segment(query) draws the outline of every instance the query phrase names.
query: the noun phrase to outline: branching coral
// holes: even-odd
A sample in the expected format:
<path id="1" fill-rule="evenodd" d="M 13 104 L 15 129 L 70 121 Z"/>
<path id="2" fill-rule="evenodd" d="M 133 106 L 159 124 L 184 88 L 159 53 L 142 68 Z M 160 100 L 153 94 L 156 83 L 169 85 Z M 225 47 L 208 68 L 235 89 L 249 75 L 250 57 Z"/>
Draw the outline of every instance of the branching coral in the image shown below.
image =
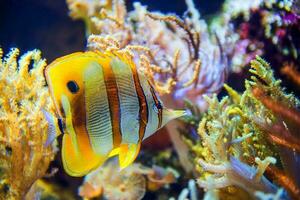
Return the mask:
<path id="1" fill-rule="evenodd" d="M 86 26 L 86 34 L 88 35 L 94 33 L 98 33 L 91 18 L 93 16 L 100 16 L 99 11 L 103 8 L 111 9 L 112 4 L 112 0 L 67 0 L 67 4 L 70 11 L 69 14 L 73 19 L 80 19 L 84 21 Z"/>
<path id="2" fill-rule="evenodd" d="M 232 107 L 227 107 L 228 102 L 228 98 L 224 98 L 219 104 L 215 96 L 212 100 L 208 100 L 210 104 L 208 115 L 201 120 L 198 131 L 201 138 L 203 146 L 196 150 L 202 154 L 202 158 L 198 161 L 201 169 L 208 172 L 213 173 L 213 175 L 206 174 L 203 178 L 199 179 L 198 184 L 206 189 L 223 188 L 229 186 L 237 186 L 249 192 L 250 194 L 254 191 L 259 190 L 271 192 L 274 190 L 273 187 L 262 175 L 265 169 L 265 165 L 258 164 L 258 168 L 256 169 L 246 164 L 245 159 L 242 142 L 252 137 L 252 133 L 248 131 L 249 127 L 241 125 L 240 117 L 234 116 L 229 120 L 225 120 L 232 115 Z M 267 157 L 267 165 L 274 162 L 273 157 Z"/>
<path id="3" fill-rule="evenodd" d="M 48 90 L 45 86 L 43 74 L 43 70 L 46 64 L 45 60 L 41 58 L 41 53 L 37 50 L 30 51 L 25 54 L 17 61 L 19 53 L 19 49 L 12 49 L 6 58 L 2 59 L 2 50 L 0 49 L 0 145 L 0 199 L 22 199 L 36 180 L 44 176 L 48 167 L 50 162 L 54 159 L 55 147 L 50 145 L 46 148 L 45 143 L 47 139 L 47 130 L 48 124 L 42 112 L 42 109 L 53 113 L 53 107 Z"/>
<path id="4" fill-rule="evenodd" d="M 229 97 L 225 97 L 219 102 L 216 97 L 206 99 L 209 103 L 209 109 L 200 122 L 198 130 L 201 142 L 194 143 L 189 140 L 186 141 L 197 156 L 195 162 L 199 164 L 198 169 L 202 175 L 198 182 L 200 186 L 208 189 L 223 188 L 229 186 L 237 186 L 247 191 L 251 194 L 256 191 L 263 191 L 269 193 L 275 193 L 276 187 L 269 182 L 263 175 L 265 171 L 269 174 L 272 174 L 273 180 L 287 189 L 294 198 L 299 194 L 295 180 L 281 171 L 278 167 L 283 165 L 286 172 L 296 173 L 291 167 L 300 166 L 296 159 L 292 158 L 286 149 L 282 149 L 274 145 L 273 142 L 292 149 L 297 149 L 295 144 L 299 140 L 294 140 L 296 132 L 295 127 L 299 127 L 298 116 L 300 115 L 296 109 L 299 104 L 298 98 L 291 94 L 286 94 L 280 85 L 281 81 L 274 78 L 273 72 L 268 64 L 262 58 L 258 57 L 251 62 L 250 72 L 253 74 L 250 81 L 246 81 L 246 91 L 241 95 L 227 85 L 225 87 L 229 94 Z M 290 145 L 284 145 L 274 139 L 275 134 L 281 141 L 287 138 L 291 138 L 285 142 Z M 277 159 L 277 165 L 270 168 L 269 164 L 275 164 Z M 256 161 L 257 168 L 250 166 Z M 277 130 L 285 130 L 280 132 Z"/>

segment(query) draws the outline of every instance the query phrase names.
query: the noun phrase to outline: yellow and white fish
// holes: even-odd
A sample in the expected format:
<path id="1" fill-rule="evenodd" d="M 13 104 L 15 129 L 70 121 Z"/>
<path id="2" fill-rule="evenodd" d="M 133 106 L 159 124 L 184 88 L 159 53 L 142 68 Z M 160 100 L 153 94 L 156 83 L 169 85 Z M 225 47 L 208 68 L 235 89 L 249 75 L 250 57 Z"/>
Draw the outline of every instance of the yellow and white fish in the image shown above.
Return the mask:
<path id="1" fill-rule="evenodd" d="M 136 67 L 132 60 L 122 54 L 107 52 L 97 52 L 90 51 L 75 53 L 59 58 L 45 68 L 45 77 L 59 117 L 62 121 L 64 125 L 63 129 L 62 154 L 63 166 L 67 173 L 72 176 L 82 176 L 103 164 L 107 158 L 115 155 L 119 155 L 120 168 L 124 168 L 132 163 L 135 159 L 140 149 L 141 142 L 159 129 L 172 119 L 185 115 L 185 111 L 177 111 L 164 108 L 161 101 L 144 75 L 138 72 Z"/>

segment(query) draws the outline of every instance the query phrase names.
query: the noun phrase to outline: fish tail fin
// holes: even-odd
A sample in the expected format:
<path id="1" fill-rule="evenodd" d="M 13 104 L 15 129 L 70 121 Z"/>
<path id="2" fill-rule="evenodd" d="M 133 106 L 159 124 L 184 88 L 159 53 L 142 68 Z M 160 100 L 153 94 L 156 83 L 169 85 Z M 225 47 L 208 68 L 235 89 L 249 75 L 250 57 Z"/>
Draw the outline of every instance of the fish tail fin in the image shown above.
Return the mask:
<path id="1" fill-rule="evenodd" d="M 141 143 L 140 142 L 137 144 L 132 144 L 134 143 L 128 144 L 121 144 L 119 152 L 119 162 L 120 168 L 121 170 L 125 168 L 131 164 L 133 163 L 137 156 L 140 150 Z"/>
<path id="2" fill-rule="evenodd" d="M 64 168 L 67 173 L 71 176 L 78 177 L 83 176 L 87 174 L 94 169 L 95 169 L 100 166 L 106 161 L 107 157 L 106 155 L 100 155 L 96 154 L 92 151 L 91 147 L 87 145 L 83 146 L 84 144 L 80 145 L 80 150 L 75 147 L 74 146 L 72 142 L 71 136 L 68 134 L 64 134 L 63 138 L 62 151 L 62 159 Z"/>
<path id="3" fill-rule="evenodd" d="M 163 112 L 163 125 L 164 125 L 170 121 L 177 118 L 184 116 L 188 115 L 186 114 L 188 113 L 184 110 L 178 110 L 168 109 L 164 109 Z"/>

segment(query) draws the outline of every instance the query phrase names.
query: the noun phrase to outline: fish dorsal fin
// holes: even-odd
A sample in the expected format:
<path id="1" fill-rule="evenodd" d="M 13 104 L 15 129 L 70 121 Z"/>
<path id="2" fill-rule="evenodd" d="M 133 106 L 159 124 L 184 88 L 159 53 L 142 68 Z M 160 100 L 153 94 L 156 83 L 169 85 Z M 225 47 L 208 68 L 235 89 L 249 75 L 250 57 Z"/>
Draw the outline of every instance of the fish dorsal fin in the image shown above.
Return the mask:
<path id="1" fill-rule="evenodd" d="M 183 110 L 178 110 L 168 109 L 164 108 L 163 111 L 163 115 L 162 119 L 163 117 L 162 124 L 163 126 L 169 122 L 170 121 L 177 118 L 187 115 L 187 112 Z"/>
<path id="2" fill-rule="evenodd" d="M 113 138 L 112 131 L 111 118 L 109 108 L 109 104 L 103 74 L 103 68 L 96 62 L 91 62 L 84 72 L 85 99 L 86 115 L 86 125 L 92 148 L 97 154 L 106 155 L 112 150 L 113 146 Z"/>

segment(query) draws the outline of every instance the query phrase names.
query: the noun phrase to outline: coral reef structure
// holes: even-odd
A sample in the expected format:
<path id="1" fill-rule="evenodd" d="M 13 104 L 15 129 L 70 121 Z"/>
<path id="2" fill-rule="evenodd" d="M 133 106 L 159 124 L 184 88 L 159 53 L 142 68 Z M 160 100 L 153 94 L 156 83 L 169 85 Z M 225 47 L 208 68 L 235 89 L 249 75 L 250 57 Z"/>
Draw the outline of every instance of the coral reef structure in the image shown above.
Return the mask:
<path id="1" fill-rule="evenodd" d="M 103 166 L 85 176 L 84 180 L 69 178 L 61 172 L 53 175 L 51 181 L 43 179 L 56 152 L 56 141 L 49 140 L 47 132 L 58 129 L 53 120 L 49 123 L 50 115 L 55 116 L 53 106 L 42 74 L 46 64 L 39 51 L 35 50 L 28 52 L 18 59 L 19 49 L 14 49 L 2 59 L 3 53 L 0 48 L 0 199 L 75 199 L 70 191 L 85 199 L 177 199 L 181 200 L 212 199 L 300 199 L 300 141 L 299 137 L 300 121 L 299 100 L 300 68 L 300 4 L 298 0 L 225 0 L 220 12 L 210 16 L 202 16 L 191 0 L 185 0 L 188 10 L 181 16 L 153 11 L 138 1 L 133 3 L 132 10 L 128 10 L 124 0 L 66 0 L 70 18 L 84 21 L 88 51 L 117 53 L 128 58 L 134 62 L 140 72 L 144 74 L 161 96 L 167 107 L 185 109 L 189 112 L 188 116 L 169 124 L 156 135 L 161 144 L 170 144 L 158 149 L 155 140 L 148 139 L 147 149 L 143 147 L 135 163 L 120 171 L 118 165 L 112 157 Z"/>
<path id="2" fill-rule="evenodd" d="M 246 91 L 242 94 L 240 94 L 227 85 L 224 86 L 230 95 L 219 101 L 215 95 L 213 98 L 206 98 L 209 103 L 209 107 L 207 112 L 202 118 L 198 128 L 198 133 L 201 140 L 195 143 L 188 139 L 187 142 L 196 156 L 195 161 L 202 176 L 198 179 L 199 186 L 209 190 L 223 188 L 230 190 L 230 186 L 238 187 L 248 192 L 252 196 L 257 191 L 268 193 L 277 193 L 277 186 L 272 183 L 263 175 L 265 171 L 272 176 L 273 181 L 278 184 L 285 187 L 291 197 L 296 198 L 299 194 L 298 180 L 296 173 L 299 164 L 296 157 L 298 156 L 295 150 L 299 152 L 298 148 L 299 142 L 295 128 L 299 126 L 298 118 L 300 113 L 295 110 L 299 105 L 299 100 L 292 94 L 286 94 L 280 86 L 281 81 L 275 79 L 269 64 L 265 62 L 262 58 L 258 57 L 251 62 L 251 73 L 255 75 L 251 77 L 251 81 L 246 81 Z M 281 192 L 283 197 L 287 198 L 284 193 Z M 283 139 L 286 143 L 282 143 Z M 253 167 L 254 163 L 257 167 Z"/>
<path id="3" fill-rule="evenodd" d="M 0 121 L 0 199 L 23 199 L 34 182 L 44 176 L 49 166 L 49 164 L 54 158 L 56 148 L 54 144 L 45 146 L 48 132 L 48 123 L 41 109 L 53 113 L 53 105 L 46 86 L 43 75 L 43 70 L 46 64 L 45 60 L 41 58 L 41 53 L 37 50 L 30 51 L 25 54 L 18 60 L 19 50 L 14 48 L 2 59 L 3 53 L 1 48 L 0 51 Z"/>

